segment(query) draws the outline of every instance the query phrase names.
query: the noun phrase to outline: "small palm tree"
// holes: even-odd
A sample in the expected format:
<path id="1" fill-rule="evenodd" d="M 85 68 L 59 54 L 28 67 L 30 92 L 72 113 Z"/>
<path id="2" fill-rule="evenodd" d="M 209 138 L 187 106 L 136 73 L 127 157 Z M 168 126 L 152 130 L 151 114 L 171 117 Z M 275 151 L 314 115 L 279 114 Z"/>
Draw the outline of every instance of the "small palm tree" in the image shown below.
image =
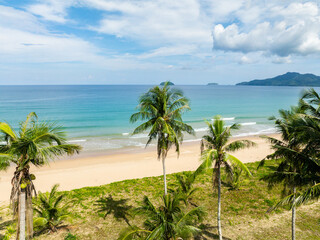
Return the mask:
<path id="1" fill-rule="evenodd" d="M 161 239 L 165 240 L 176 239 L 189 239 L 201 233 L 201 229 L 199 224 L 203 219 L 205 213 L 202 207 L 196 207 L 187 212 L 184 211 L 182 203 L 184 201 L 177 195 L 166 194 L 162 198 L 162 206 L 157 207 L 145 196 L 142 203 L 142 206 L 135 210 L 136 214 L 142 215 L 146 218 L 143 223 L 143 227 L 131 226 L 123 230 L 120 234 L 118 240 L 126 240 L 139 238 L 140 239 Z"/>
<path id="2" fill-rule="evenodd" d="M 150 129 L 146 146 L 150 144 L 152 140 L 157 140 L 157 155 L 159 160 L 162 160 L 164 180 L 164 193 L 167 194 L 166 174 L 165 161 L 168 152 L 172 145 L 174 145 L 177 153 L 180 154 L 179 145 L 183 138 L 183 132 L 194 134 L 194 130 L 191 126 L 184 123 L 181 116 L 184 111 L 190 110 L 188 99 L 183 95 L 182 91 L 175 89 L 169 87 L 168 82 L 166 82 L 163 87 L 156 86 L 152 88 L 146 93 L 141 96 L 139 100 L 138 112 L 134 113 L 129 120 L 133 123 L 139 120 L 145 121 L 133 131 L 133 134 L 137 134 L 146 131 Z"/>
<path id="3" fill-rule="evenodd" d="M 6 144 L 0 144 L 0 166 L 5 167 L 10 165 L 10 163 L 14 164 L 16 167 L 12 181 L 12 189 L 10 198 L 14 216 L 18 215 L 17 234 L 17 238 L 20 234 L 20 239 L 25 239 L 25 220 L 27 224 L 27 237 L 32 239 L 33 231 L 33 221 L 32 196 L 37 195 L 33 181 L 36 177 L 30 173 L 30 166 L 33 165 L 39 167 L 49 162 L 49 160 L 61 155 L 66 154 L 71 155 L 79 152 L 81 148 L 79 145 L 69 144 L 66 143 L 65 134 L 55 124 L 46 122 L 39 122 L 36 114 L 32 111 L 27 117 L 25 121 L 21 123 L 17 133 L 8 123 L 0 122 L 0 132 Z"/>
<path id="4" fill-rule="evenodd" d="M 238 124 L 234 124 L 230 126 L 225 126 L 225 123 L 220 116 L 215 116 L 213 123 L 206 121 L 208 128 L 208 134 L 202 137 L 201 145 L 201 149 L 202 155 L 201 159 L 203 162 L 199 167 L 197 171 L 202 170 L 209 169 L 213 167 L 213 171 L 212 176 L 213 186 L 218 186 L 218 212 L 217 216 L 219 239 L 222 240 L 221 217 L 221 167 L 223 166 L 228 174 L 231 179 L 233 174 L 232 167 L 233 165 L 243 170 L 244 173 L 251 176 L 251 174 L 247 167 L 238 159 L 234 156 L 228 153 L 255 145 L 252 141 L 246 140 L 238 140 L 230 142 L 231 134 L 231 130 L 239 129 L 240 125 Z"/>
<path id="5" fill-rule="evenodd" d="M 38 197 L 34 202 L 34 209 L 38 216 L 35 218 L 34 223 L 35 227 L 40 228 L 41 231 L 47 230 L 47 229 L 53 232 L 56 232 L 63 222 L 66 219 L 70 216 L 68 212 L 69 205 L 63 205 L 63 198 L 66 196 L 63 194 L 58 194 L 57 190 L 59 186 L 57 183 L 52 188 L 50 192 L 43 193 L 39 192 Z"/>
<path id="6" fill-rule="evenodd" d="M 197 207 L 197 206 L 192 200 L 192 196 L 195 192 L 199 190 L 200 189 L 193 186 L 195 181 L 197 177 L 201 172 L 197 171 L 194 172 L 187 172 L 179 173 L 175 175 L 177 182 L 177 183 L 172 185 L 176 188 L 169 189 L 169 192 L 179 194 L 186 202 L 191 204 L 192 206 Z"/>

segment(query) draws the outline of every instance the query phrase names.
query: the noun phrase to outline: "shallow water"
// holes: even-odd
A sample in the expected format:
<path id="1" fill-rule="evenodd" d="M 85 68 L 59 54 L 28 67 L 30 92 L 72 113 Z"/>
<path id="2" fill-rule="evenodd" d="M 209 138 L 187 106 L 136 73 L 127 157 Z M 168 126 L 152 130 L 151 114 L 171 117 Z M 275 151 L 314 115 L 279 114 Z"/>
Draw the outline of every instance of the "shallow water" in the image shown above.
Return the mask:
<path id="1" fill-rule="evenodd" d="M 130 134 L 136 125 L 129 124 L 129 117 L 135 110 L 139 96 L 153 86 L 133 85 L 99 85 L 81 86 L 0 86 L 0 121 L 6 121 L 17 128 L 19 122 L 24 120 L 27 114 L 32 111 L 36 112 L 41 120 L 57 121 L 66 130 L 70 142 L 83 145 L 85 150 L 90 151 L 125 148 L 139 148 L 145 145 L 147 133 L 134 136 Z M 204 119 L 210 120 L 214 116 L 218 114 L 222 116 L 229 125 L 235 122 L 241 123 L 242 128 L 233 134 L 238 136 L 273 133 L 275 130 L 272 122 L 267 118 L 277 114 L 278 109 L 282 108 L 286 109 L 297 103 L 303 87 L 230 86 L 188 86 L 174 86 L 183 90 L 185 94 L 190 100 L 191 110 L 183 115 L 184 120 L 193 126 L 197 132 L 196 136 L 185 136 L 187 141 L 198 139 L 207 131 Z"/>

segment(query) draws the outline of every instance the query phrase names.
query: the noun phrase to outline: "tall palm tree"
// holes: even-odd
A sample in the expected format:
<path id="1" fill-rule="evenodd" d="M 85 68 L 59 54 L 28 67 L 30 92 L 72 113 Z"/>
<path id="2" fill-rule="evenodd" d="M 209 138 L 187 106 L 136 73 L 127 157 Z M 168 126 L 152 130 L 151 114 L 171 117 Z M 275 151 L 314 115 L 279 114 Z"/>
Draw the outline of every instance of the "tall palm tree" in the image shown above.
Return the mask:
<path id="1" fill-rule="evenodd" d="M 281 135 L 282 140 L 270 137 L 266 137 L 270 142 L 275 152 L 269 155 L 259 163 L 259 167 L 264 165 L 265 159 L 273 159 L 277 160 L 277 165 L 275 170 L 261 179 L 268 182 L 269 187 L 272 187 L 276 184 L 282 184 L 283 186 L 282 197 L 291 194 L 290 202 L 285 202 L 292 207 L 292 239 L 295 240 L 295 227 L 297 190 L 303 186 L 310 184 L 310 173 L 310 169 L 313 169 L 314 163 L 311 159 L 311 153 L 309 149 L 301 136 L 299 128 L 304 127 L 304 122 L 305 109 L 300 107 L 292 107 L 291 110 L 279 110 L 280 118 L 274 120 L 277 130 Z M 268 211 L 275 209 L 285 203 L 281 201 Z"/>
<path id="2" fill-rule="evenodd" d="M 66 143 L 65 134 L 61 131 L 59 127 L 52 123 L 44 122 L 39 122 L 37 115 L 32 111 L 27 117 L 25 121 L 21 123 L 17 133 L 8 123 L 0 122 L 0 132 L 6 143 L 0 145 L 0 161 L 2 166 L 8 166 L 9 163 L 14 164 L 16 167 L 11 183 L 12 183 L 12 187 L 10 199 L 14 215 L 18 216 L 17 233 L 17 239 L 20 234 L 20 239 L 25 239 L 25 220 L 27 227 L 27 238 L 32 238 L 33 234 L 33 221 L 32 196 L 37 194 L 33 181 L 36 177 L 30 173 L 30 166 L 33 165 L 39 167 L 49 162 L 49 160 L 61 155 L 66 154 L 71 155 L 80 151 L 81 147 L 78 145 L 70 144 Z"/>
<path id="3" fill-rule="evenodd" d="M 145 239 L 156 240 L 160 239 L 164 240 L 179 239 L 189 239 L 201 233 L 201 229 L 199 224 L 203 219 L 205 212 L 202 207 L 196 207 L 186 212 L 182 202 L 185 200 L 176 194 L 168 194 L 163 196 L 162 197 L 162 206 L 157 207 L 151 202 L 147 196 L 144 197 L 141 207 L 135 209 L 135 213 L 144 217 L 143 227 L 133 226 L 124 229 L 120 234 L 118 240 L 125 240 L 136 239 L 137 235 L 141 239 Z"/>
<path id="4" fill-rule="evenodd" d="M 166 82 L 163 87 L 156 86 L 152 88 L 146 93 L 141 96 L 139 100 L 138 111 L 130 116 L 130 122 L 134 123 L 140 120 L 145 121 L 132 132 L 136 134 L 144 132 L 150 129 L 148 136 L 148 140 L 146 144 L 146 148 L 150 144 L 152 140 L 157 140 L 157 156 L 159 160 L 161 159 L 163 167 L 164 185 L 164 193 L 167 194 L 166 174 L 165 161 L 168 152 L 173 144 L 177 153 L 180 153 L 179 147 L 180 143 L 183 139 L 183 133 L 185 132 L 190 134 L 194 134 L 193 128 L 189 125 L 183 122 L 181 114 L 185 111 L 190 110 L 189 104 L 189 100 L 184 96 L 182 91 L 180 90 L 169 87 L 168 82 Z"/>
<path id="5" fill-rule="evenodd" d="M 221 217 L 221 167 L 224 166 L 228 176 L 232 178 L 232 165 L 242 169 L 245 174 L 251 175 L 251 174 L 247 167 L 238 159 L 234 156 L 229 153 L 241 149 L 253 146 L 256 144 L 252 141 L 246 140 L 237 140 L 230 142 L 231 134 L 231 130 L 239 129 L 240 125 L 238 124 L 234 124 L 230 126 L 226 126 L 224 120 L 219 116 L 215 116 L 213 123 L 206 121 L 208 128 L 208 135 L 202 136 L 201 147 L 202 156 L 201 158 L 203 162 L 199 167 L 201 170 L 208 169 L 213 167 L 212 179 L 213 183 L 213 187 L 218 186 L 218 211 L 217 216 L 219 239 L 222 240 Z"/>

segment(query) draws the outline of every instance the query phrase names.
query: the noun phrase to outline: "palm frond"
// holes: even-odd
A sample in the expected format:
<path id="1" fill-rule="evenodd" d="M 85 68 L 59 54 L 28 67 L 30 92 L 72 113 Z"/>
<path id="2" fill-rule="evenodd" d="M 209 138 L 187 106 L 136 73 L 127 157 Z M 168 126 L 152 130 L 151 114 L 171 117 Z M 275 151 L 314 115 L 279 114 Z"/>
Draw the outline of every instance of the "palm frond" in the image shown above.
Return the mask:
<path id="1" fill-rule="evenodd" d="M 151 231 L 139 228 L 140 227 L 134 226 L 130 226 L 121 231 L 119 238 L 118 236 L 118 240 L 129 240 L 138 239 L 139 234 L 146 233 L 151 233 Z"/>
<path id="2" fill-rule="evenodd" d="M 225 156 L 226 160 L 230 161 L 233 165 L 235 165 L 244 171 L 248 176 L 252 176 L 251 172 L 249 170 L 246 166 L 246 165 L 242 163 L 239 159 L 234 156 L 230 154 L 226 153 Z"/>
<path id="3" fill-rule="evenodd" d="M 312 200 L 318 200 L 320 196 L 320 183 L 318 183 L 310 187 L 301 194 L 296 198 L 296 205 L 299 206 L 302 204 L 304 204 Z"/>
<path id="4" fill-rule="evenodd" d="M 257 144 L 252 141 L 248 140 L 238 140 L 233 142 L 232 142 L 225 147 L 225 151 L 233 152 L 239 150 L 246 148 L 257 146 L 255 145 Z"/>
<path id="5" fill-rule="evenodd" d="M 33 122 L 37 121 L 38 117 L 35 112 L 32 112 L 28 114 L 26 119 L 25 122 L 22 123 L 20 129 L 20 136 L 23 137 L 24 137 L 24 135 L 28 128 L 28 125 L 30 121 Z"/>
<path id="6" fill-rule="evenodd" d="M 0 122 L 0 132 L 1 132 L 7 136 L 14 140 L 18 137 L 17 136 L 15 132 L 12 127 L 8 124 L 4 122 Z"/>

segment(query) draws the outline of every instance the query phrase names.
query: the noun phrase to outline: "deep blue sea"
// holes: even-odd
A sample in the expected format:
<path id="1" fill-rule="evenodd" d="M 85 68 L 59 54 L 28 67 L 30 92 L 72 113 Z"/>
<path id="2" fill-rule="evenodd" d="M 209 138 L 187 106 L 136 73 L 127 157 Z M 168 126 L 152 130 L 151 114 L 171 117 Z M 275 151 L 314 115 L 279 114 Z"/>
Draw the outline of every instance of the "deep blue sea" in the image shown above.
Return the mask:
<path id="1" fill-rule="evenodd" d="M 146 134 L 131 136 L 131 133 L 136 125 L 129 124 L 129 116 L 135 112 L 139 96 L 153 86 L 133 85 L 86 85 L 77 86 L 0 86 L 0 120 L 8 122 L 16 128 L 20 122 L 24 120 L 27 114 L 32 111 L 36 112 L 40 120 L 54 121 L 63 126 L 70 142 L 83 145 L 85 151 L 93 151 L 114 149 L 143 147 L 146 141 Z M 268 118 L 273 115 L 277 115 L 278 109 L 287 109 L 292 105 L 296 104 L 304 87 L 234 86 L 173 86 L 181 89 L 190 100 L 191 111 L 184 114 L 183 119 L 194 127 L 197 132 L 196 136 L 185 136 L 186 141 L 192 141 L 201 137 L 206 131 L 204 119 L 209 119 L 218 114 L 225 118 L 228 125 L 238 121 L 243 127 L 232 134 L 239 136 L 258 134 L 265 134 L 275 132 L 273 124 Z"/>

